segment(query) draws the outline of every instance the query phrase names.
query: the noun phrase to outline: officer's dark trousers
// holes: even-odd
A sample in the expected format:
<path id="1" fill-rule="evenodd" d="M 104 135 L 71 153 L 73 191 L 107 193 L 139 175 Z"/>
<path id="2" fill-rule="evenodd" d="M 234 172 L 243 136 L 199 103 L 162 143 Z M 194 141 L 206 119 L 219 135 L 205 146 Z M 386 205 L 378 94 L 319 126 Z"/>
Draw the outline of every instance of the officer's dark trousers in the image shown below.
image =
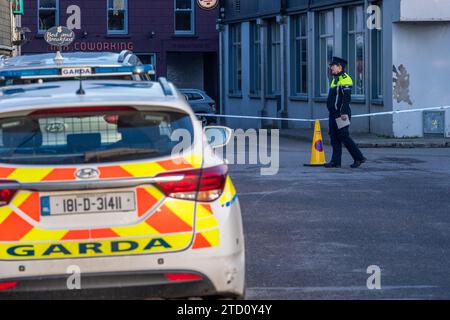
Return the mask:
<path id="1" fill-rule="evenodd" d="M 337 124 L 333 115 L 330 115 L 329 125 L 329 129 L 330 141 L 333 149 L 333 153 L 331 162 L 336 164 L 341 165 L 342 151 L 342 143 L 344 145 L 352 157 L 354 161 L 360 161 L 364 159 L 364 157 L 358 147 L 350 136 L 349 131 L 349 126 L 338 130 Z"/>

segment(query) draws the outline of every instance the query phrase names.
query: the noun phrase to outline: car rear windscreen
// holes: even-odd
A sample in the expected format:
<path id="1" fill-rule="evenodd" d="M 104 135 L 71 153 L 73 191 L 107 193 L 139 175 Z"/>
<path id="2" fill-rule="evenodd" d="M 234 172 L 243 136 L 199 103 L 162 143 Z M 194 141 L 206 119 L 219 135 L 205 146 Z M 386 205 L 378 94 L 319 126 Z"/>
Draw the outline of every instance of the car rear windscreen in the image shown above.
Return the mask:
<path id="1" fill-rule="evenodd" d="M 108 108 L 71 109 L 60 109 L 54 112 L 50 111 L 38 112 L 28 116 L 0 119 L 0 163 L 5 163 L 29 165 L 57 165 L 112 162 L 147 159 L 170 155 L 173 149 L 179 142 L 171 139 L 173 132 L 178 129 L 186 130 L 191 138 L 191 145 L 193 141 L 193 127 L 189 115 L 182 113 L 167 111 L 139 111 L 128 108 L 117 108 L 104 110 Z"/>

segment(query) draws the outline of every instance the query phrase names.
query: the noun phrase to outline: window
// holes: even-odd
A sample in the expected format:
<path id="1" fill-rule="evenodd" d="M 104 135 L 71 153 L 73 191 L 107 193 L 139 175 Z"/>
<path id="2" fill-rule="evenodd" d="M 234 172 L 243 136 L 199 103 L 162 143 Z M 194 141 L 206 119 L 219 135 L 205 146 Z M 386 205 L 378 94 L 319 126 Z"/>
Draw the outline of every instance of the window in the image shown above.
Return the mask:
<path id="1" fill-rule="evenodd" d="M 250 93 L 254 95 L 259 95 L 261 92 L 261 27 L 255 22 L 251 22 L 250 27 Z"/>
<path id="2" fill-rule="evenodd" d="M 145 53 L 141 54 L 137 53 L 137 56 L 143 64 L 150 64 L 152 65 L 155 70 L 156 68 L 156 61 L 157 63 L 156 53 Z"/>
<path id="3" fill-rule="evenodd" d="M 320 58 L 318 63 L 320 64 L 319 69 L 319 81 L 320 85 L 319 90 L 320 95 L 327 95 L 328 93 L 330 83 L 329 74 L 329 63 L 332 59 L 334 52 L 334 15 L 333 11 L 326 11 L 319 14 L 319 56 Z"/>
<path id="4" fill-rule="evenodd" d="M 293 18 L 292 31 L 292 41 L 293 41 L 292 45 L 293 51 L 291 55 L 293 62 L 294 70 L 291 76 L 292 82 L 292 94 L 297 96 L 300 95 L 306 95 L 308 91 L 307 79 L 308 67 L 308 49 L 307 44 L 308 40 L 307 31 L 307 14 L 303 14 Z"/>
<path id="5" fill-rule="evenodd" d="M 230 60 L 229 91 L 230 94 L 242 94 L 242 63 L 241 59 L 242 55 L 241 48 L 241 24 L 235 24 L 230 26 L 229 33 L 230 49 Z"/>
<path id="6" fill-rule="evenodd" d="M 201 94 L 194 92 L 181 92 L 187 97 L 188 101 L 197 101 L 204 100 L 204 98 Z"/>
<path id="7" fill-rule="evenodd" d="M 108 34 L 128 34 L 128 0 L 108 0 Z"/>
<path id="8" fill-rule="evenodd" d="M 195 23 L 194 22 L 194 0 L 175 0 L 175 34 L 195 34 L 194 27 Z"/>
<path id="9" fill-rule="evenodd" d="M 268 25 L 268 60 L 269 64 L 268 71 L 268 91 L 267 89 L 269 95 L 275 95 L 280 94 L 281 90 L 281 33 L 280 26 L 275 20 L 271 20 Z"/>
<path id="10" fill-rule="evenodd" d="M 142 63 L 143 64 L 151 64 L 155 73 L 154 75 L 142 74 L 138 77 L 145 81 L 152 80 L 152 81 L 156 81 L 157 77 L 156 72 L 156 64 L 157 60 L 156 53 L 146 53 L 142 54 L 136 53 L 137 56 Z"/>
<path id="11" fill-rule="evenodd" d="M 365 93 L 364 83 L 365 79 L 364 74 L 365 37 L 365 23 L 364 10 L 363 6 L 348 7 L 348 24 L 347 22 L 348 32 L 347 36 L 348 42 L 347 52 L 348 66 L 348 73 L 353 80 L 354 85 L 353 94 L 358 95 L 364 95 Z"/>
<path id="12" fill-rule="evenodd" d="M 189 115 L 182 113 L 167 111 L 138 111 L 131 109 L 125 109 L 118 111 L 112 108 L 104 111 L 92 110 L 81 113 L 73 112 L 61 113 L 48 111 L 42 114 L 36 115 L 5 118 L 0 119 L 0 161 L 7 163 L 30 165 L 66 165 L 139 160 L 156 158 L 169 155 L 178 142 L 174 142 L 170 138 L 173 132 L 178 129 L 188 130 L 192 138 L 193 128 Z M 127 150 L 121 153 L 117 150 Z"/>
<path id="13" fill-rule="evenodd" d="M 44 33 L 49 29 L 59 24 L 59 0 L 38 0 L 38 33 Z"/>
<path id="14" fill-rule="evenodd" d="M 373 87 L 372 94 L 372 99 L 377 100 L 383 100 L 383 87 L 384 83 L 383 78 L 383 34 L 381 29 L 374 29 L 371 31 L 372 35 L 372 89 Z M 381 7 L 381 3 L 376 3 L 377 5 Z"/>

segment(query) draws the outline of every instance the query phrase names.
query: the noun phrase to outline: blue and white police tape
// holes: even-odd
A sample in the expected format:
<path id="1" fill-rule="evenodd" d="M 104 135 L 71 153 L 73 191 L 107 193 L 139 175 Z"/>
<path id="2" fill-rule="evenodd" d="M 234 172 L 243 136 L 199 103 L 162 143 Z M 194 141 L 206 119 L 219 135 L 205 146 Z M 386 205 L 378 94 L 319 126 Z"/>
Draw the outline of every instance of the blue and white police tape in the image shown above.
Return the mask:
<path id="1" fill-rule="evenodd" d="M 265 120 L 283 121 L 306 122 L 314 122 L 317 120 L 322 121 L 326 121 L 330 118 L 311 119 L 293 118 L 268 117 L 255 116 L 235 115 L 206 114 L 202 113 L 197 113 L 196 116 L 206 117 L 225 118 L 242 119 Z M 450 106 L 443 106 L 439 107 L 426 108 L 403 110 L 383 112 L 365 114 L 353 115 L 352 118 L 373 117 L 377 116 L 390 115 L 419 112 L 424 111 L 430 111 L 445 110 L 450 109 Z"/>

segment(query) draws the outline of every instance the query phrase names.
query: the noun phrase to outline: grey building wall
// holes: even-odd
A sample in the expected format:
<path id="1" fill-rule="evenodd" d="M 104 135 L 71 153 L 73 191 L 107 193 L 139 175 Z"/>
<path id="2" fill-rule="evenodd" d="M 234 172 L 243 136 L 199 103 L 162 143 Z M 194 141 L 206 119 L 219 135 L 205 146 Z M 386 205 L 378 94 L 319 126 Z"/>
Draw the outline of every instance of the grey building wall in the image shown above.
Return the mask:
<path id="1" fill-rule="evenodd" d="M 382 73 L 384 78 L 383 85 L 383 104 L 370 104 L 370 112 L 373 113 L 393 111 L 393 102 L 392 98 L 393 94 L 393 73 L 392 69 L 393 63 L 392 57 L 393 43 L 392 35 L 393 21 L 399 13 L 399 0 L 389 0 L 383 1 L 382 10 L 383 53 L 383 69 Z M 367 131 L 383 135 L 392 136 L 394 135 L 393 128 L 393 115 L 387 115 L 385 116 L 370 118 L 370 126 Z"/>
<path id="2" fill-rule="evenodd" d="M 285 1 L 279 0 L 261 0 L 257 1 L 247 0 L 227 0 L 222 2 L 221 6 L 222 5 L 226 13 L 226 21 L 230 22 L 231 21 L 248 20 L 257 17 L 269 16 L 274 14 L 278 14 L 282 10 L 282 6 Z"/>
<path id="3" fill-rule="evenodd" d="M 402 64 L 409 75 L 409 86 L 401 89 L 410 96 L 411 104 L 401 99 L 400 103 L 394 96 L 394 110 L 407 110 L 413 108 L 428 108 L 438 106 L 450 105 L 450 92 L 449 88 L 450 70 L 450 22 L 435 22 L 411 23 L 394 23 L 393 34 L 393 64 L 398 67 Z M 423 120 L 422 113 L 409 113 L 394 116 L 393 127 L 395 136 L 423 136 Z M 450 112 L 446 110 L 446 134 L 450 137 Z"/>
<path id="4" fill-rule="evenodd" d="M 229 72 L 224 71 L 224 81 L 226 90 L 225 99 L 226 101 L 224 107 L 223 113 L 228 114 L 260 116 L 261 114 L 262 105 L 259 98 L 251 98 L 249 94 L 249 81 L 243 80 L 250 78 L 249 72 L 250 72 L 249 68 L 244 67 L 249 65 L 249 50 L 242 49 L 242 65 L 244 66 L 242 70 L 242 92 L 248 94 L 245 94 L 234 96 L 228 94 Z M 229 119 L 227 125 L 237 128 L 260 128 L 261 124 L 259 120 Z M 245 21 L 242 25 L 242 45 L 247 47 L 250 41 L 249 28 L 249 23 Z M 229 48 L 229 28 L 226 28 L 224 34 L 224 48 Z M 229 55 L 228 53 L 224 55 L 224 64 L 225 66 L 229 65 Z"/>
<path id="5" fill-rule="evenodd" d="M 319 11 L 333 9 L 335 14 L 335 55 L 342 56 L 346 49 L 343 15 L 347 6 L 364 4 L 364 12 L 372 1 L 320 0 L 298 0 L 272 1 L 272 4 L 250 0 L 241 2 L 240 11 L 235 10 L 236 0 L 226 0 L 225 5 L 225 20 L 223 51 L 224 111 L 228 114 L 316 119 L 328 116 L 324 99 L 317 94 L 318 75 L 317 18 Z M 412 0 L 383 0 L 382 5 L 382 31 L 383 35 L 382 48 L 383 64 L 381 72 L 383 80 L 383 100 L 372 98 L 374 65 L 372 63 L 372 32 L 365 27 L 365 98 L 352 101 L 352 110 L 354 115 L 361 114 L 450 105 L 448 85 L 450 42 L 450 8 L 448 0 L 437 0 L 433 2 L 433 10 L 423 10 L 424 1 Z M 257 97 L 250 95 L 250 21 L 260 18 L 263 23 L 266 19 L 282 16 L 286 19 L 278 19 L 282 24 L 284 43 L 282 47 L 287 61 L 282 71 L 285 82 L 281 89 L 282 102 L 281 109 L 286 112 L 277 112 L 277 101 L 265 94 Z M 409 114 L 381 116 L 353 119 L 352 131 L 402 137 L 423 136 L 423 112 Z M 293 16 L 300 13 L 308 13 L 308 95 L 303 97 L 293 96 L 290 83 L 295 70 L 291 60 L 292 48 L 291 35 Z M 228 30 L 230 23 L 242 23 L 242 95 L 234 96 L 228 94 L 229 59 Z M 394 89 L 394 65 L 397 69 L 401 64 L 405 67 L 410 77 L 409 90 L 413 104 L 397 101 Z M 239 119 L 234 119 L 227 122 L 229 126 L 245 128 L 257 128 L 268 125 L 282 127 L 282 123 Z M 288 122 L 290 128 L 310 128 L 313 124 L 307 123 Z M 450 111 L 446 111 L 446 134 L 450 137 Z M 268 61 L 264 61 L 261 69 L 263 82 L 267 76 Z M 268 50 L 266 40 L 263 44 L 262 54 Z M 268 31 L 263 27 L 261 33 L 263 40 Z"/>
<path id="6" fill-rule="evenodd" d="M 342 4 L 364 4 L 364 1 L 328 1 L 288 0 L 284 1 L 272 1 L 280 5 L 269 6 L 257 1 L 247 1 L 247 7 L 243 8 L 241 2 L 241 11 L 237 13 L 232 1 L 228 1 L 228 6 L 225 10 L 233 10 L 230 14 L 226 11 L 226 21 L 224 37 L 224 66 L 223 73 L 225 77 L 225 109 L 229 114 L 233 114 L 278 117 L 303 118 L 310 119 L 327 117 L 326 98 L 319 96 L 317 88 L 317 66 L 318 62 L 317 33 L 317 18 L 320 11 L 331 8 L 335 13 L 335 55 L 342 56 L 344 51 L 343 44 L 343 37 Z M 278 18 L 282 31 L 282 66 L 281 105 L 272 97 L 266 95 L 262 97 L 254 97 L 249 94 L 250 80 L 250 31 L 249 22 L 259 17 L 264 20 L 279 17 L 283 14 L 285 19 Z M 291 82 L 295 71 L 292 59 L 292 33 L 293 16 L 300 13 L 308 13 L 308 94 L 304 97 L 295 96 L 292 90 Z M 228 89 L 229 64 L 228 35 L 228 24 L 237 22 L 242 24 L 242 80 L 242 95 L 238 96 L 227 95 Z M 352 130 L 365 132 L 370 131 L 388 135 L 392 133 L 392 121 L 383 117 L 385 119 L 372 119 L 368 118 L 354 119 Z M 229 120 L 227 124 L 245 128 L 267 126 L 281 127 L 287 123 L 248 120 Z M 370 112 L 373 107 L 370 98 L 360 101 L 354 101 L 352 105 L 354 115 Z M 312 123 L 288 122 L 288 128 L 312 128 Z M 389 99 L 382 104 L 376 104 L 376 111 L 385 111 L 391 109 Z M 265 61 L 262 67 L 262 76 L 267 78 L 267 70 L 269 62 Z M 371 57 L 366 49 L 366 79 L 368 75 L 368 62 Z M 268 29 L 263 25 L 261 38 L 265 38 Z M 367 43 L 370 38 L 370 33 L 368 29 L 366 35 Z M 263 53 L 268 50 L 266 42 L 262 49 Z M 387 69 L 391 78 L 392 68 L 385 68 L 385 73 Z M 323 123 L 323 127 L 327 127 L 327 123 Z M 390 121 L 391 125 L 384 125 Z M 389 50 L 388 44 L 385 50 Z M 283 112 L 278 112 L 279 108 Z"/>
<path id="7" fill-rule="evenodd" d="M 9 55 L 12 51 L 12 31 L 11 22 L 12 24 L 11 17 L 11 3 L 7 0 L 0 0 L 0 54 L 5 54 Z"/>

